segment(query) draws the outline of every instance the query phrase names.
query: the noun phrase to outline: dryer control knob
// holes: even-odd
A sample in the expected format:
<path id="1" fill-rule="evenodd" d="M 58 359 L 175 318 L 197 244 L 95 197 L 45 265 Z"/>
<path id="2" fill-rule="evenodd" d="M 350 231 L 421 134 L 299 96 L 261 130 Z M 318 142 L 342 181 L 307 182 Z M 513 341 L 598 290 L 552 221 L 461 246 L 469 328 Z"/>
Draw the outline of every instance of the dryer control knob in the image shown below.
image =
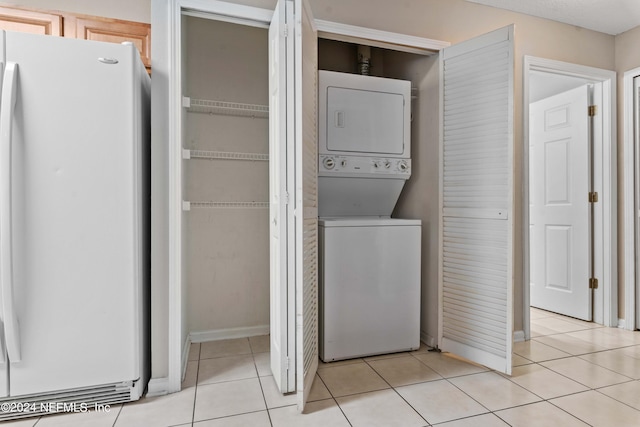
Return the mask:
<path id="1" fill-rule="evenodd" d="M 347 160 L 342 160 L 340 163 L 340 164 L 342 167 L 346 167 L 347 165 Z"/>
<path id="2" fill-rule="evenodd" d="M 387 160 L 383 162 L 385 169 L 389 169 L 391 167 L 391 163 Z"/>
<path id="3" fill-rule="evenodd" d="M 325 168 L 330 170 L 334 168 L 335 166 L 335 162 L 333 158 L 326 158 L 323 160 L 323 164 Z"/>
<path id="4" fill-rule="evenodd" d="M 409 168 L 407 163 L 405 163 L 407 162 L 403 160 L 398 163 L 398 169 L 402 172 L 406 172 Z"/>

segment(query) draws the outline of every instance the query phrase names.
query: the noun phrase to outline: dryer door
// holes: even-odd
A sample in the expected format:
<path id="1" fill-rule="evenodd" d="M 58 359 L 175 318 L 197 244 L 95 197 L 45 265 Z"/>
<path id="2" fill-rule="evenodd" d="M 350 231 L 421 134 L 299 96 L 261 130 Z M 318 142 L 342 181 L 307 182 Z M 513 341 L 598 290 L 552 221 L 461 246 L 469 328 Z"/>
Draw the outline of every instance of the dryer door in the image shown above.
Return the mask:
<path id="1" fill-rule="evenodd" d="M 379 154 L 402 154 L 404 146 L 404 98 L 401 94 L 375 91 L 360 90 L 341 87 L 327 87 L 327 148 L 329 152 L 347 152 Z"/>

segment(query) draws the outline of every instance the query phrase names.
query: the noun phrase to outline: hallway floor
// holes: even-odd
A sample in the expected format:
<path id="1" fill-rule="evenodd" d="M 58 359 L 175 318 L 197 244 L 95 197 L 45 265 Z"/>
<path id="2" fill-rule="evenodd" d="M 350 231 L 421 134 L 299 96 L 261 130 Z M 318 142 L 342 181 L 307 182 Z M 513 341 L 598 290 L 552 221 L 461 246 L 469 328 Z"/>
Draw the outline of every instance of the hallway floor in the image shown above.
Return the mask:
<path id="1" fill-rule="evenodd" d="M 157 427 L 178 426 L 209 427 L 234 426 L 262 427 L 301 426 L 337 427 L 342 426 L 423 426 L 470 427 L 527 426 L 561 427 L 586 426 L 619 427 L 640 425 L 640 333 L 605 327 L 531 308 L 531 342 L 515 343 L 513 376 L 507 377 L 449 354 L 428 352 L 426 347 L 417 351 L 320 365 L 305 414 L 298 414 L 294 395 L 282 396 L 276 389 L 269 367 L 269 342 L 267 336 L 214 342 L 193 345 L 182 392 L 113 407 L 109 413 L 64 414 L 2 424 L 22 427 L 73 426 Z"/>

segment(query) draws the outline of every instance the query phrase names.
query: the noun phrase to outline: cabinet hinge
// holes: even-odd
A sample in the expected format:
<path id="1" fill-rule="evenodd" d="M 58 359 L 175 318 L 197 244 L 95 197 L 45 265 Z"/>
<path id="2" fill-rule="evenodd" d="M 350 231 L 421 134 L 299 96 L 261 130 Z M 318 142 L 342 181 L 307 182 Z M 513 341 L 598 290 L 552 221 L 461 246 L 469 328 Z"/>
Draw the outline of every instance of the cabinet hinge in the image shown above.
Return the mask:
<path id="1" fill-rule="evenodd" d="M 289 28 L 288 25 L 285 25 L 283 29 L 283 37 L 286 38 L 288 37 L 289 30 L 287 29 Z"/>
<path id="2" fill-rule="evenodd" d="M 597 107 L 596 105 L 592 105 L 588 107 L 588 115 L 589 117 L 593 117 L 596 116 L 597 112 Z"/>
<path id="3" fill-rule="evenodd" d="M 290 369 L 290 364 L 291 366 L 290 359 L 289 357 L 288 357 L 286 357 L 286 370 L 289 371 Z"/>
<path id="4" fill-rule="evenodd" d="M 589 288 L 592 289 L 598 289 L 598 279 L 596 278 L 590 278 L 589 281 Z"/>
<path id="5" fill-rule="evenodd" d="M 596 192 L 589 192 L 588 199 L 589 203 L 597 203 L 598 201 L 598 193 Z"/>
<path id="6" fill-rule="evenodd" d="M 290 203 L 290 199 L 288 191 L 287 193 L 286 191 L 283 195 L 285 204 L 288 205 Z"/>

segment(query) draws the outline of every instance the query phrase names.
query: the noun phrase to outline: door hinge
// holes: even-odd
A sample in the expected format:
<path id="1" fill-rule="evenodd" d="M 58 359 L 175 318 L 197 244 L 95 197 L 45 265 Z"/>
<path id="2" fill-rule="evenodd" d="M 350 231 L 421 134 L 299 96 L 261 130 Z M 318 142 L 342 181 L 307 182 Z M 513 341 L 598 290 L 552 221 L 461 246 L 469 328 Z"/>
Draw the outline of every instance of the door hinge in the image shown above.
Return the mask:
<path id="1" fill-rule="evenodd" d="M 592 105 L 588 107 L 588 115 L 589 117 L 593 117 L 596 116 L 597 112 L 597 107 L 596 105 Z"/>
<path id="2" fill-rule="evenodd" d="M 596 278 L 590 278 L 589 281 L 589 288 L 592 289 L 598 289 L 598 279 Z"/>
<path id="3" fill-rule="evenodd" d="M 598 201 L 598 192 L 589 192 L 588 199 L 589 203 L 597 203 Z"/>
<path id="4" fill-rule="evenodd" d="M 289 30 L 287 29 L 289 28 L 288 25 L 285 25 L 283 29 L 283 37 L 286 38 L 288 37 Z"/>
<path id="5" fill-rule="evenodd" d="M 285 192 L 284 195 L 283 194 L 285 204 L 288 205 L 290 203 L 290 199 L 289 194 L 288 192 Z"/>
<path id="6" fill-rule="evenodd" d="M 288 357 L 286 357 L 286 370 L 289 371 L 290 369 L 290 364 L 291 366 L 290 359 L 289 357 Z"/>

